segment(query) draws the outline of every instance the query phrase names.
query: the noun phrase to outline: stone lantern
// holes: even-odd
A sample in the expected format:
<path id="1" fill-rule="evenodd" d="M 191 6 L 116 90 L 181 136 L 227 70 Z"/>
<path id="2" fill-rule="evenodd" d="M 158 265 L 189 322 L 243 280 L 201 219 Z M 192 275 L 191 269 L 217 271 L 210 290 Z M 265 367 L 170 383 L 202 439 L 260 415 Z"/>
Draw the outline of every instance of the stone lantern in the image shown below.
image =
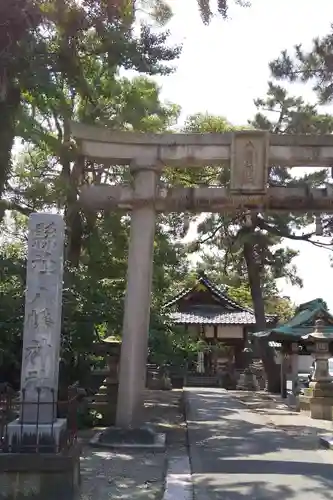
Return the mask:
<path id="1" fill-rule="evenodd" d="M 252 370 L 253 352 L 252 348 L 249 343 L 243 350 L 244 359 L 245 363 L 245 368 L 238 381 L 236 389 L 238 390 L 255 391 L 259 390 L 259 385 L 255 375 Z"/>
<path id="2" fill-rule="evenodd" d="M 317 319 L 315 323 L 315 331 L 302 337 L 305 341 L 314 344 L 313 356 L 315 360 L 315 369 L 312 381 L 310 382 L 308 394 L 310 399 L 310 408 L 311 418 L 317 419 L 332 420 L 333 394 L 333 380 L 329 373 L 329 359 L 331 356 L 329 348 L 329 344 L 333 341 L 333 332 L 324 332 L 325 322 L 321 319 Z"/>
<path id="3" fill-rule="evenodd" d="M 114 425 L 116 412 L 118 389 L 118 366 L 120 357 L 121 341 L 113 336 L 110 336 L 93 345 L 93 354 L 105 357 L 106 366 L 102 369 L 95 370 L 91 373 L 96 376 L 106 376 L 102 384 L 99 388 L 97 393 L 92 397 L 89 406 L 102 416 L 101 424 L 107 426 Z"/>

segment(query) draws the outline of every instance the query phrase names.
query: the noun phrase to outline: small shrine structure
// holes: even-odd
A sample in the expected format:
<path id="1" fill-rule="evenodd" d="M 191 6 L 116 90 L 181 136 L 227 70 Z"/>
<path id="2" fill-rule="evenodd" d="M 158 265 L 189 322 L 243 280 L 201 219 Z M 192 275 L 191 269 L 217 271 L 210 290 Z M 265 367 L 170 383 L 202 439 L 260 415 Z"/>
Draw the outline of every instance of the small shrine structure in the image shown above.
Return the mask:
<path id="1" fill-rule="evenodd" d="M 203 273 L 199 273 L 196 282 L 193 287 L 181 291 L 170 301 L 164 306 L 164 310 L 176 326 L 181 324 L 193 339 L 202 341 L 202 348 L 198 354 L 198 359 L 194 366 L 187 367 L 189 371 L 209 377 L 215 376 L 224 365 L 229 364 L 233 369 L 240 370 L 244 369 L 244 355 L 243 351 L 247 343 L 248 335 L 254 331 L 256 323 L 253 310 L 241 305 L 230 298 L 226 292 L 217 286 Z M 274 326 L 277 322 L 277 316 L 267 315 L 266 320 L 268 325 Z"/>
<path id="2" fill-rule="evenodd" d="M 286 382 L 288 374 L 292 381 L 292 391 L 294 395 L 298 395 L 298 377 L 301 370 L 301 357 L 307 357 L 309 363 L 304 363 L 309 367 L 305 370 L 308 372 L 314 358 L 312 357 L 313 351 L 311 343 L 305 341 L 304 337 L 312 333 L 315 329 L 317 320 L 321 319 L 322 328 L 325 333 L 333 333 L 333 317 L 328 310 L 326 303 L 320 297 L 311 301 L 302 304 L 296 308 L 294 316 L 289 321 L 284 324 L 270 328 L 263 332 L 255 332 L 253 336 L 259 338 L 267 338 L 270 344 L 274 346 L 276 350 L 280 352 L 281 370 L 281 394 L 283 398 L 287 397 Z M 332 342 L 329 347 L 332 354 Z"/>

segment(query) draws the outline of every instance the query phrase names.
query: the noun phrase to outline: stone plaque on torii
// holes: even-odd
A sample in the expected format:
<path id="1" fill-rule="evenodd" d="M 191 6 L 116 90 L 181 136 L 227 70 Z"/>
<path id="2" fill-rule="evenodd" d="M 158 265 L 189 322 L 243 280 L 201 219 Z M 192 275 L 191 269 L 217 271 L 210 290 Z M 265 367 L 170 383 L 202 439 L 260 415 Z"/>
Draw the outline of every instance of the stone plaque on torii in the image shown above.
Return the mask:
<path id="1" fill-rule="evenodd" d="M 134 427 L 140 423 L 140 409 L 145 382 L 154 238 L 156 212 L 220 212 L 234 210 L 251 210 L 333 212 L 333 188 L 329 185 L 323 188 L 311 188 L 306 185 L 294 187 L 268 187 L 268 169 L 275 165 L 288 167 L 305 166 L 329 167 L 333 165 L 333 135 L 276 135 L 263 131 L 247 130 L 221 134 L 215 133 L 197 134 L 151 134 L 128 132 L 116 132 L 104 127 L 89 126 L 72 122 L 72 133 L 76 140 L 81 154 L 99 164 L 116 165 L 128 165 L 134 178 L 133 186 L 101 184 L 81 187 L 80 204 L 91 210 L 115 209 L 122 210 L 131 210 L 131 221 L 126 298 L 125 303 L 117 412 L 117 425 L 124 427 Z M 230 187 L 201 187 L 191 188 L 181 187 L 167 188 L 159 182 L 163 167 L 190 168 L 203 167 L 208 165 L 230 165 Z"/>

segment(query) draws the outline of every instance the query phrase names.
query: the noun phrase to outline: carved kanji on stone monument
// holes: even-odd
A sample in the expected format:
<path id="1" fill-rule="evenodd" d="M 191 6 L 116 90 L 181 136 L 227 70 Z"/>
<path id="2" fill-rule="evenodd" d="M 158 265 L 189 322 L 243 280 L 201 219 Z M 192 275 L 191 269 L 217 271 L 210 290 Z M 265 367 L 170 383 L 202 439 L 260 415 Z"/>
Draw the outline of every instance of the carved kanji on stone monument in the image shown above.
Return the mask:
<path id="1" fill-rule="evenodd" d="M 51 423 L 55 416 L 54 400 L 57 398 L 59 361 L 62 294 L 64 226 L 62 216 L 50 214 L 34 214 L 30 217 L 29 224 L 26 297 L 22 363 L 21 384 L 25 402 L 21 417 L 24 423 L 34 423 L 38 411 L 39 422 Z M 43 404 L 38 410 L 34 402 L 38 396 Z"/>

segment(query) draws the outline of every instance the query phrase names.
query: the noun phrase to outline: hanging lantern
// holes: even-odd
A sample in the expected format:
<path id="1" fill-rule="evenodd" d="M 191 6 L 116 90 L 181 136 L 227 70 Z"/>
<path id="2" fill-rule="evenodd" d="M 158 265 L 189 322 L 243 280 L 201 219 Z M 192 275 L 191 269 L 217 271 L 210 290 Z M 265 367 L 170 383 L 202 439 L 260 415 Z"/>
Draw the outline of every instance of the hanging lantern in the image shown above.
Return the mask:
<path id="1" fill-rule="evenodd" d="M 315 218 L 315 232 L 316 236 L 322 236 L 323 234 L 323 227 L 321 217 L 320 215 L 316 215 Z"/>

